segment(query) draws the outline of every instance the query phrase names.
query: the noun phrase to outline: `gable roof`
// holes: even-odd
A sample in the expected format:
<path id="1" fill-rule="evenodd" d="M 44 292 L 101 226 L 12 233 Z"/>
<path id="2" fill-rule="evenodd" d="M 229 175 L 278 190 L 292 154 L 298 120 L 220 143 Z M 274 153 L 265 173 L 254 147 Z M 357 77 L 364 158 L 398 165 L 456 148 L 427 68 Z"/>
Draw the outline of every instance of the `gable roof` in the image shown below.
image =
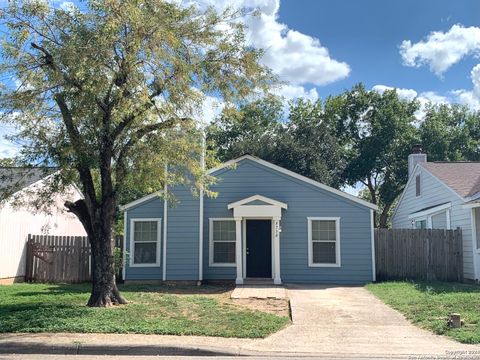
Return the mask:
<path id="1" fill-rule="evenodd" d="M 279 172 L 286 175 L 332 193 L 339 196 L 356 203 L 374 210 L 378 210 L 378 206 L 369 202 L 326 185 L 289 170 L 254 156 L 250 155 L 245 155 L 231 160 L 224 163 L 217 167 L 211 169 L 206 172 L 209 174 L 211 174 L 225 168 L 230 167 L 234 165 L 243 160 L 247 159 Z"/>
<path id="2" fill-rule="evenodd" d="M 142 197 L 138 199 L 119 207 L 120 210 L 123 211 L 127 210 L 140 204 L 155 198 L 159 198 L 161 194 L 163 194 L 164 190 L 160 190 Z"/>
<path id="3" fill-rule="evenodd" d="M 248 197 L 238 201 L 228 204 L 228 209 L 231 209 L 235 207 L 245 205 L 250 203 L 254 201 L 260 201 L 266 203 L 270 205 L 273 205 L 286 209 L 288 208 L 288 205 L 284 203 L 261 195 L 254 195 L 249 197 Z"/>
<path id="4" fill-rule="evenodd" d="M 26 167 L 0 167 L 0 198 L 6 194 L 1 193 L 6 191 L 7 195 L 11 195 L 41 180 L 47 176 L 54 172 L 54 168 Z"/>
<path id="5" fill-rule="evenodd" d="M 418 164 L 424 168 L 463 198 L 470 198 L 480 192 L 480 162 L 427 162 Z"/>

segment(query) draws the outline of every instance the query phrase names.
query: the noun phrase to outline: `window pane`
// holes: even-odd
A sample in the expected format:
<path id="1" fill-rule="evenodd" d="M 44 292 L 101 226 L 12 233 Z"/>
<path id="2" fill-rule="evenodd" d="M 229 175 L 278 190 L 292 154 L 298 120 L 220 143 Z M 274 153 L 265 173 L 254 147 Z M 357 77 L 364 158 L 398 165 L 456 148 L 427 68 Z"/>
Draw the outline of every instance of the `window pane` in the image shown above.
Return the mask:
<path id="1" fill-rule="evenodd" d="M 439 213 L 432 216 L 431 218 L 432 224 L 432 228 L 435 229 L 447 229 L 447 212 L 445 211 L 440 213 Z"/>
<path id="2" fill-rule="evenodd" d="M 155 263 L 156 259 L 157 243 L 134 243 L 134 264 L 148 264 Z"/>
<path id="3" fill-rule="evenodd" d="M 134 241 L 138 242 L 143 241 L 157 242 L 157 221 L 134 221 Z"/>
<path id="4" fill-rule="evenodd" d="M 236 228 L 235 221 L 231 220 L 214 220 L 213 223 L 213 241 L 230 241 L 234 242 L 236 239 Z"/>
<path id="5" fill-rule="evenodd" d="M 215 242 L 214 245 L 214 263 L 235 263 L 235 243 L 233 242 Z"/>
<path id="6" fill-rule="evenodd" d="M 335 220 L 312 220 L 312 241 L 336 241 L 336 229 Z"/>
<path id="7" fill-rule="evenodd" d="M 426 220 L 422 220 L 420 221 L 416 221 L 415 224 L 415 228 L 418 229 L 426 229 L 427 225 L 426 227 Z"/>
<path id="8" fill-rule="evenodd" d="M 335 264 L 336 262 L 335 242 L 313 242 L 313 263 L 320 263 Z"/>

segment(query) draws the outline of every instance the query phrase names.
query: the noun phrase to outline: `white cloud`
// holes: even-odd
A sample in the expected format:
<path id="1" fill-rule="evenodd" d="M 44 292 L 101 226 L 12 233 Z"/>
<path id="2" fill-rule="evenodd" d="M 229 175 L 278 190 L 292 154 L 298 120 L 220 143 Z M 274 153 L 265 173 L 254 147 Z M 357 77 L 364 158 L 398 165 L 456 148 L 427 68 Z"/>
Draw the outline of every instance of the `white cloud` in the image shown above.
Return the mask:
<path id="1" fill-rule="evenodd" d="M 262 62 L 273 70 L 283 81 L 287 81 L 294 85 L 303 85 L 308 83 L 316 85 L 325 85 L 347 77 L 351 70 L 347 63 L 333 59 L 327 48 L 323 46 L 318 39 L 289 28 L 286 24 L 278 22 L 278 13 L 280 5 L 280 0 L 198 0 L 188 4 L 195 4 L 200 7 L 213 6 L 220 11 L 228 6 L 239 9 L 256 9 L 260 13 L 256 16 L 246 15 L 243 20 L 247 27 L 247 38 L 253 46 L 264 49 L 265 53 Z"/>
<path id="2" fill-rule="evenodd" d="M 422 65 L 428 65 L 431 71 L 440 76 L 451 66 L 458 62 L 464 57 L 468 55 L 478 55 L 480 52 L 480 27 L 465 27 L 460 24 L 456 24 L 451 27 L 449 31 L 445 32 L 437 31 L 429 34 L 426 39 L 413 44 L 410 40 L 404 40 L 400 47 L 400 52 L 405 66 L 418 67 Z"/>
<path id="3" fill-rule="evenodd" d="M 297 98 L 301 97 L 312 101 L 316 101 L 319 96 L 316 88 L 311 88 L 310 90 L 306 90 L 306 88 L 302 86 L 294 85 L 285 85 L 274 91 L 278 95 L 283 97 L 288 100 Z"/>
<path id="4" fill-rule="evenodd" d="M 421 108 L 416 115 L 419 119 L 423 117 L 424 113 L 423 109 L 426 104 L 430 102 L 436 104 L 447 104 L 456 103 L 465 105 L 472 110 L 480 110 L 480 64 L 477 64 L 471 71 L 471 78 L 473 86 L 472 90 L 460 89 L 450 91 L 445 94 L 440 94 L 434 91 L 426 91 L 418 94 L 414 89 L 396 88 L 399 97 L 409 100 L 416 99 L 420 102 Z M 391 90 L 395 87 L 384 85 L 374 85 L 372 90 L 382 93 L 386 90 Z"/>
<path id="5" fill-rule="evenodd" d="M 466 105 L 474 110 L 480 110 L 480 64 L 478 64 L 471 70 L 471 78 L 473 85 L 472 91 L 463 89 L 451 91 L 452 95 L 456 98 L 457 102 L 461 104 Z"/>
<path id="6" fill-rule="evenodd" d="M 374 86 L 373 86 L 372 90 L 382 93 L 387 90 L 391 90 L 396 89 L 398 96 L 403 99 L 412 100 L 418 96 L 416 95 L 418 95 L 416 91 L 412 89 L 399 88 L 395 88 L 390 86 L 382 85 L 376 85 Z"/>

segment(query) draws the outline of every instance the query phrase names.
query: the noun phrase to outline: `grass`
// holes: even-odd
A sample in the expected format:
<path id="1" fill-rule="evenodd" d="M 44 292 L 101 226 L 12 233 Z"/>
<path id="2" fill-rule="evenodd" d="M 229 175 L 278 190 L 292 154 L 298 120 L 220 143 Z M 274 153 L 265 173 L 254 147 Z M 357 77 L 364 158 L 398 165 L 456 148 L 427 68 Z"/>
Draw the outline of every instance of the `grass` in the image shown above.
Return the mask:
<path id="1" fill-rule="evenodd" d="M 474 344 L 480 343 L 480 286 L 456 283 L 426 282 L 413 282 L 409 281 L 397 282 L 388 282 L 366 285 L 367 289 L 384 302 L 405 315 L 407 319 L 423 328 L 430 330 L 437 334 L 445 335 L 460 342 Z M 464 327 L 457 329 L 452 329 L 447 326 L 447 319 L 449 313 L 459 313 L 464 321 Z"/>
<path id="2" fill-rule="evenodd" d="M 239 307 L 229 300 L 229 289 L 221 286 L 183 287 L 140 285 L 120 286 L 120 290 L 130 304 L 108 308 L 90 308 L 85 306 L 89 296 L 90 286 L 86 284 L 74 285 L 30 284 L 16 284 L 9 286 L 0 286 L 0 332 L 68 332 L 91 333 L 126 333 L 215 336 L 225 337 L 258 338 L 264 337 L 284 327 L 289 321 L 288 317 L 282 317 L 259 311 L 255 311 Z"/>

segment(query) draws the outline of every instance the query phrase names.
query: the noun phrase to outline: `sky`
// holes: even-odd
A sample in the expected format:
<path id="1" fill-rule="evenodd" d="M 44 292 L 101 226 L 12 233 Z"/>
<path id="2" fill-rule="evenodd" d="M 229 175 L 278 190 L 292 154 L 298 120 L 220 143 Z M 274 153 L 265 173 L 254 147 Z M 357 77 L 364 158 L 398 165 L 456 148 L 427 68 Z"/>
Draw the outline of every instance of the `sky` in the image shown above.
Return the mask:
<path id="1" fill-rule="evenodd" d="M 359 82 L 365 83 L 366 88 L 381 92 L 389 88 L 396 88 L 400 96 L 410 99 L 417 98 L 423 103 L 429 101 L 441 103 L 462 103 L 474 110 L 480 110 L 480 0 L 407 0 L 397 1 L 375 0 L 171 0 L 185 5 L 195 4 L 200 7 L 213 6 L 220 10 L 228 6 L 258 10 L 258 16 L 246 16 L 243 20 L 247 27 L 247 39 L 251 45 L 266 50 L 262 62 L 273 70 L 286 85 L 276 91 L 288 99 L 302 96 L 311 99 L 323 99 L 332 94 L 337 94 Z M 1 135 L 12 130 L 0 128 L 0 157 L 12 155 L 16 151 Z M 208 118 L 214 116 L 220 109 L 212 110 L 212 99 L 207 100 L 204 112 Z M 56 6 L 69 7 L 71 2 L 55 0 Z"/>

